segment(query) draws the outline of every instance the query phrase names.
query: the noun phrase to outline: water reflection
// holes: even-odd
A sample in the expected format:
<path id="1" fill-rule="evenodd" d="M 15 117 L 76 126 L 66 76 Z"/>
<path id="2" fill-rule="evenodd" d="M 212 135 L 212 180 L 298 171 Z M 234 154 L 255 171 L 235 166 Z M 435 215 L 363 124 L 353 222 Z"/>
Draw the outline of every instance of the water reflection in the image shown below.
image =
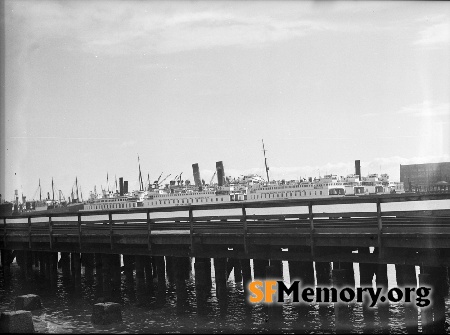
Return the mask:
<path id="1" fill-rule="evenodd" d="M 32 312 L 37 332 L 46 333 L 200 333 L 266 333 L 274 331 L 284 333 L 329 333 L 335 331 L 334 308 L 332 304 L 297 305 L 288 300 L 282 305 L 283 320 L 273 325 L 267 318 L 267 306 L 261 305 L 249 306 L 246 302 L 242 285 L 234 283 L 232 272 L 228 281 L 228 296 L 226 309 L 218 303 L 214 278 L 211 289 L 207 293 L 205 309 L 199 314 L 195 292 L 195 282 L 192 270 L 185 282 L 185 294 L 179 300 L 175 281 L 167 281 L 167 293 L 160 300 L 154 295 L 147 294 L 143 305 L 137 305 L 135 290 L 130 291 L 127 287 L 125 275 L 122 274 L 120 295 L 114 299 L 123 306 L 123 322 L 106 326 L 92 325 L 91 318 L 93 305 L 102 299 L 102 285 L 95 281 L 87 281 L 83 275 L 81 285 L 77 288 L 71 279 L 63 278 L 59 269 L 56 288 L 49 288 L 49 282 L 41 277 L 38 270 L 33 271 L 33 280 L 25 281 L 17 265 L 13 263 L 11 267 L 11 276 L 7 282 L 1 273 L 0 284 L 0 311 L 14 310 L 14 300 L 16 296 L 32 293 L 40 295 L 45 308 Z M 349 330 L 353 333 L 382 333 L 383 329 L 377 307 L 374 310 L 374 328 L 368 327 L 363 317 L 363 309 L 361 304 L 351 304 L 349 308 Z M 399 304 L 390 304 L 388 331 L 392 333 L 406 333 L 403 305 Z M 447 298 L 447 316 L 450 303 Z M 286 262 L 283 270 L 286 274 Z"/>

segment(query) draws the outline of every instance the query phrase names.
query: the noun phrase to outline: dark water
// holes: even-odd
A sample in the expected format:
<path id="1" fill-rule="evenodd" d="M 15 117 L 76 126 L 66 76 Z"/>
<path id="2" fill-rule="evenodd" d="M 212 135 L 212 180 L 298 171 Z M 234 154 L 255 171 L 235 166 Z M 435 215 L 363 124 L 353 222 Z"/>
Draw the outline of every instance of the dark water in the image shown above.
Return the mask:
<path id="1" fill-rule="evenodd" d="M 284 333 L 327 333 L 335 331 L 334 324 L 333 308 L 332 304 L 319 308 L 319 304 L 312 304 L 301 310 L 287 300 L 283 306 L 283 321 L 274 326 L 269 326 L 266 307 L 262 305 L 247 306 L 242 285 L 234 283 L 232 273 L 228 282 L 228 306 L 226 310 L 221 309 L 216 298 L 214 278 L 204 315 L 198 315 L 195 294 L 194 278 L 192 272 L 187 282 L 187 299 L 182 309 L 177 304 L 177 298 L 174 284 L 169 283 L 164 305 L 157 305 L 155 297 L 148 297 L 146 306 L 137 306 L 135 293 L 129 293 L 125 286 L 125 275 L 122 276 L 121 296 L 118 300 L 122 306 L 123 322 L 105 326 L 92 325 L 90 320 L 93 306 L 102 295 L 101 288 L 94 283 L 86 283 L 83 275 L 81 287 L 75 290 L 68 280 L 63 279 L 59 269 L 57 287 L 50 289 L 47 282 L 39 278 L 39 270 L 34 270 L 34 281 L 25 281 L 17 265 L 12 263 L 10 283 L 6 285 L 2 274 L 0 285 L 0 311 L 14 310 L 14 298 L 19 295 L 33 293 L 41 297 L 44 309 L 33 312 L 33 318 L 37 332 L 44 333 L 207 333 L 265 333 L 273 331 Z M 403 318 L 404 312 L 402 304 L 390 303 L 388 329 L 391 334 L 406 333 L 405 324 Z M 351 333 L 364 333 L 365 325 L 360 304 L 354 304 L 351 308 L 349 323 Z M 371 332 L 382 333 L 381 323 L 375 306 L 375 328 Z M 450 300 L 446 298 L 447 319 L 449 323 Z M 285 281 L 287 269 L 284 263 Z"/>

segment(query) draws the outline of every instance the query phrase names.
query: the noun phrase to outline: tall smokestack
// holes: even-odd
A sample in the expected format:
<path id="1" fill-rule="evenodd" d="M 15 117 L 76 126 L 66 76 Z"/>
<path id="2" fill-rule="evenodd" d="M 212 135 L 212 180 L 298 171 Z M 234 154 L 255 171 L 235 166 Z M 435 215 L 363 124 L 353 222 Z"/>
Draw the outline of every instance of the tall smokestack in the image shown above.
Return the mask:
<path id="1" fill-rule="evenodd" d="M 124 194 L 128 193 L 128 181 L 124 181 L 123 184 L 124 182 L 123 187 L 123 192 Z"/>
<path id="2" fill-rule="evenodd" d="M 196 164 L 192 164 L 194 180 L 196 188 L 197 186 L 201 191 L 202 185 L 202 184 L 200 176 L 199 168 L 198 163 L 194 163 Z"/>
<path id="3" fill-rule="evenodd" d="M 120 177 L 119 180 L 119 188 L 120 196 L 123 196 L 124 194 L 124 184 L 123 177 Z"/>
<path id="4" fill-rule="evenodd" d="M 224 171 L 223 162 L 221 161 L 217 162 L 216 163 L 216 167 L 218 182 L 218 186 L 223 186 L 224 182 L 224 178 L 225 174 Z"/>
<path id="5" fill-rule="evenodd" d="M 361 180 L 361 175 L 360 160 L 355 160 L 355 174 L 359 176 L 359 180 Z"/>

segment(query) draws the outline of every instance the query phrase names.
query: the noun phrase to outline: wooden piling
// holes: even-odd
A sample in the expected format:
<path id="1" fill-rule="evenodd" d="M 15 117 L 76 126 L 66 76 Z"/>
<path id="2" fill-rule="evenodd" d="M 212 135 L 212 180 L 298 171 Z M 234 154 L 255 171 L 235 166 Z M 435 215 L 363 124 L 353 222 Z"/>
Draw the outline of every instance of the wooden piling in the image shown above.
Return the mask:
<path id="1" fill-rule="evenodd" d="M 40 251 L 38 252 L 39 264 L 39 273 L 41 278 L 45 278 L 45 259 L 44 252 Z"/>
<path id="2" fill-rule="evenodd" d="M 97 283 L 99 287 L 100 288 L 103 284 L 103 275 L 102 258 L 102 254 L 100 253 L 95 253 L 94 257 L 95 259 L 95 275 Z"/>
<path id="3" fill-rule="evenodd" d="M 268 260 L 260 259 L 253 259 L 254 274 L 254 278 L 257 279 L 264 279 L 266 274 L 266 267 L 269 266 L 269 262 Z"/>
<path id="4" fill-rule="evenodd" d="M 110 270 L 112 273 L 112 292 L 115 297 L 119 296 L 121 291 L 121 255 L 119 254 L 111 254 L 110 257 Z"/>
<path id="5" fill-rule="evenodd" d="M 175 283 L 174 267 L 175 267 L 174 257 L 170 256 L 167 256 L 165 257 L 166 261 L 166 266 L 167 278 L 170 284 Z"/>
<path id="6" fill-rule="evenodd" d="M 349 333 L 351 328 L 349 322 L 348 323 L 349 317 L 349 310 L 348 303 L 343 301 L 339 301 L 334 304 L 335 321 L 336 333 L 340 334 L 343 333 Z M 332 273 L 333 287 L 339 290 L 345 287 L 345 283 L 348 277 L 346 269 L 333 268 Z"/>
<path id="7" fill-rule="evenodd" d="M 197 313 L 201 315 L 205 314 L 206 310 L 206 304 L 208 293 L 208 282 L 206 277 L 208 276 L 206 263 L 200 261 L 199 262 L 197 258 L 194 264 L 195 278 L 195 286 L 197 306 Z"/>
<path id="8" fill-rule="evenodd" d="M 57 269 L 57 261 L 58 253 L 54 252 L 50 252 L 48 256 L 49 258 L 49 264 L 50 280 L 50 284 L 53 288 L 57 286 L 57 280 L 58 276 Z"/>
<path id="9" fill-rule="evenodd" d="M 157 280 L 157 296 L 159 303 L 163 303 L 165 301 L 166 287 L 166 266 L 164 256 L 154 256 L 155 266 L 156 264 Z"/>
<path id="10" fill-rule="evenodd" d="M 81 286 L 81 264 L 80 253 L 72 253 L 74 265 L 74 272 L 75 286 L 77 287 Z"/>
<path id="11" fill-rule="evenodd" d="M 276 294 L 274 294 L 273 299 L 273 303 L 269 303 L 267 306 L 268 314 L 269 326 L 270 330 L 277 330 L 278 326 L 282 319 L 283 308 L 283 304 L 278 303 Z M 271 265 L 266 267 L 266 280 L 278 280 L 280 273 L 279 265 L 277 262 L 273 262 L 277 265 Z"/>
<path id="12" fill-rule="evenodd" d="M 111 281 L 110 260 L 109 254 L 102 254 L 102 258 L 101 262 L 102 266 L 103 292 L 103 297 L 105 301 L 109 301 L 110 298 L 111 300 L 112 292 Z"/>
<path id="13" fill-rule="evenodd" d="M 227 304 L 227 281 L 226 274 L 227 276 L 226 269 L 226 258 L 214 258 L 215 279 L 216 287 L 216 295 L 220 306 L 222 311 L 226 310 Z"/>
<path id="14" fill-rule="evenodd" d="M 205 264 L 205 270 L 206 272 L 205 277 L 207 288 L 207 290 L 209 293 L 212 287 L 212 283 L 211 266 L 211 258 L 206 258 L 196 257 L 196 262 L 201 262 Z"/>
<path id="15" fill-rule="evenodd" d="M 61 252 L 61 257 L 60 262 L 62 270 L 62 274 L 64 279 L 70 278 L 70 266 L 71 268 L 70 261 L 70 254 L 66 252 Z"/>
<path id="16" fill-rule="evenodd" d="M 150 256 L 144 256 L 145 258 L 144 262 L 145 278 L 146 287 L 147 293 L 152 294 L 153 294 L 154 290 L 153 281 L 153 274 L 152 257 Z"/>
<path id="17" fill-rule="evenodd" d="M 395 264 L 396 272 L 397 286 L 401 288 L 409 287 L 413 288 L 417 288 L 417 283 L 415 267 L 414 265 L 409 265 Z M 416 303 L 413 299 L 410 303 L 403 302 L 405 314 L 405 319 L 404 317 L 407 333 L 410 334 L 414 334 L 418 333 L 418 311 Z"/>
<path id="18" fill-rule="evenodd" d="M 145 256 L 139 255 L 135 256 L 136 279 L 136 294 L 137 300 L 139 304 L 143 304 L 145 301 L 145 293 L 146 289 L 145 280 Z"/>
<path id="19" fill-rule="evenodd" d="M 190 261 L 190 259 L 185 257 L 175 257 L 174 260 L 175 268 L 174 268 L 176 291 L 177 299 L 176 301 L 178 312 L 184 312 L 185 306 L 186 308 L 187 299 L 186 276 L 186 269 L 188 266 L 186 263 Z"/>
<path id="20" fill-rule="evenodd" d="M 433 334 L 433 311 L 432 307 L 433 301 L 430 302 L 432 303 L 428 306 L 420 308 L 421 319 L 422 333 L 425 334 Z M 421 272 L 419 275 L 419 287 L 425 287 L 429 288 L 433 286 L 433 279 L 431 274 L 423 273 L 423 267 L 421 267 Z"/>
<path id="21" fill-rule="evenodd" d="M 250 259 L 241 259 L 240 262 L 242 272 L 243 282 L 244 293 L 246 301 L 248 301 L 248 286 L 249 284 L 252 280 L 252 275 L 250 263 Z"/>
<path id="22" fill-rule="evenodd" d="M 90 253 L 84 253 L 82 254 L 82 258 L 84 261 L 85 274 L 85 278 L 88 282 L 92 282 L 94 279 L 94 254 Z"/>
<path id="23" fill-rule="evenodd" d="M 134 291 L 134 283 L 133 272 L 135 261 L 135 259 L 133 255 L 123 255 L 124 270 L 125 276 L 126 287 L 129 294 L 132 294 Z"/>
<path id="24" fill-rule="evenodd" d="M 380 319 L 380 326 L 382 333 L 389 333 L 389 302 L 387 298 L 385 302 L 379 301 L 377 302 L 379 321 Z M 387 264 L 378 264 L 376 272 L 376 287 L 382 288 L 382 295 L 386 296 L 388 291 L 388 287 Z"/>
<path id="25" fill-rule="evenodd" d="M 432 322 L 430 326 L 430 332 L 434 334 L 442 334 L 446 332 L 445 321 L 445 297 L 448 291 L 447 274 L 444 267 L 421 267 L 421 271 L 424 271 L 425 278 L 424 282 L 428 285 L 422 284 L 420 285 L 432 288 L 429 298 L 431 302 L 431 305 L 421 310 L 427 309 L 425 313 L 432 314 Z M 429 277 L 426 277 L 428 273 Z"/>

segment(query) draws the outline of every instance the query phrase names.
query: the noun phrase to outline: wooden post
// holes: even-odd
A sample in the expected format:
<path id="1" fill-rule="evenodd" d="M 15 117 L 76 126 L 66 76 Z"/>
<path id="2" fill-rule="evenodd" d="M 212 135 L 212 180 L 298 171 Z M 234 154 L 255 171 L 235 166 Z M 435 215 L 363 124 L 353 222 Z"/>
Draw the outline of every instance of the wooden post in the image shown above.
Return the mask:
<path id="1" fill-rule="evenodd" d="M 315 247 L 314 234 L 315 234 L 314 221 L 313 214 L 312 205 L 313 207 L 312 202 L 309 202 L 308 207 L 309 213 L 310 231 L 310 238 L 311 254 L 313 258 L 315 255 Z"/>
<path id="2" fill-rule="evenodd" d="M 247 236 L 248 232 L 248 228 L 246 212 L 245 204 L 242 204 L 242 215 L 243 227 L 244 245 L 244 250 L 245 254 L 248 254 L 248 240 Z"/>
<path id="3" fill-rule="evenodd" d="M 350 331 L 349 317 L 348 304 L 341 301 L 334 304 L 335 321 L 336 333 L 349 333 Z M 342 269 L 333 269 L 332 271 L 333 283 L 333 287 L 339 290 L 345 287 L 346 271 L 348 270 Z"/>
<path id="4" fill-rule="evenodd" d="M 252 274 L 250 264 L 250 260 L 248 259 L 241 259 L 240 261 L 242 273 L 243 281 L 243 285 L 245 297 L 246 299 L 248 296 L 248 286 L 249 284 L 252 280 Z M 246 301 L 247 303 L 247 298 Z"/>
<path id="5" fill-rule="evenodd" d="M 78 238 L 80 253 L 81 251 L 82 241 L 81 220 L 81 214 L 78 214 Z"/>
<path id="6" fill-rule="evenodd" d="M 103 284 L 103 278 L 102 259 L 102 254 L 100 253 L 95 253 L 95 273 L 98 286 L 101 287 Z"/>
<path id="7" fill-rule="evenodd" d="M 107 301 L 111 298 L 112 293 L 111 286 L 111 282 L 110 263 L 110 259 L 109 254 L 102 254 L 102 268 L 103 288 L 103 296 L 106 302 Z"/>
<path id="8" fill-rule="evenodd" d="M 273 299 L 274 302 L 267 305 L 268 309 L 268 313 L 269 325 L 270 330 L 274 330 L 278 328 L 279 323 L 282 319 L 283 310 L 282 308 L 283 304 L 276 303 L 277 298 L 274 294 Z M 266 266 L 266 280 L 275 280 L 279 279 L 279 269 L 275 265 Z"/>
<path id="9" fill-rule="evenodd" d="M 432 334 L 433 332 L 433 312 L 432 307 L 433 301 L 429 306 L 425 307 L 421 307 L 421 315 L 422 333 L 425 334 Z M 432 287 L 432 276 L 429 274 L 424 273 L 420 273 L 419 276 L 419 287 L 425 287 L 429 288 Z"/>
<path id="10" fill-rule="evenodd" d="M 160 303 L 164 303 L 165 299 L 166 289 L 166 280 L 165 276 L 166 268 L 164 257 L 165 256 L 154 256 L 154 258 L 157 270 L 157 299 L 158 299 Z"/>
<path id="11" fill-rule="evenodd" d="M 112 251 L 113 249 L 113 227 L 112 212 L 110 212 L 108 213 L 109 219 L 110 241 L 110 247 Z"/>
<path id="12" fill-rule="evenodd" d="M 397 285 L 402 288 L 405 287 L 417 288 L 417 283 L 415 267 L 414 265 L 407 265 L 395 264 L 396 270 Z M 405 313 L 405 321 L 406 329 L 408 334 L 414 334 L 418 333 L 418 310 L 414 300 L 413 299 L 410 303 L 403 302 Z"/>
<path id="13" fill-rule="evenodd" d="M 147 218 L 147 226 L 148 232 L 147 230 L 148 238 L 148 249 L 151 254 L 152 247 L 151 246 L 151 225 L 150 214 L 150 210 L 147 210 L 147 214 L 146 212 Z"/>
<path id="14" fill-rule="evenodd" d="M 377 306 L 378 304 L 378 317 L 379 315 L 381 329 L 383 333 L 389 333 L 389 302 L 387 301 L 384 302 L 378 301 Z M 376 272 L 376 287 L 382 287 L 382 295 L 387 295 L 388 290 L 388 286 L 387 265 L 385 264 L 378 264 Z"/>
<path id="15" fill-rule="evenodd" d="M 74 262 L 74 268 L 75 286 L 79 287 L 81 284 L 81 266 L 80 257 L 80 253 L 72 253 Z"/>
<path id="16" fill-rule="evenodd" d="M 50 252 L 48 256 L 49 260 L 49 270 L 48 270 L 50 274 L 50 284 L 52 288 L 57 286 L 57 253 L 51 252 Z"/>
<path id="17" fill-rule="evenodd" d="M 254 274 L 254 278 L 257 279 L 264 279 L 266 274 L 265 271 L 266 267 L 269 266 L 269 262 L 268 260 L 260 259 L 253 259 Z"/>
<path id="18" fill-rule="evenodd" d="M 134 292 L 134 285 L 133 270 L 135 262 L 135 259 L 133 255 L 127 255 L 123 255 L 124 270 L 126 281 L 126 287 L 129 295 L 130 294 Z"/>
<path id="19" fill-rule="evenodd" d="M 61 263 L 63 278 L 70 278 L 70 254 L 65 252 L 61 252 Z"/>
<path id="20" fill-rule="evenodd" d="M 185 277 L 186 259 L 181 257 L 174 257 L 175 265 L 175 281 L 177 300 L 176 305 L 177 303 L 177 308 L 178 312 L 184 312 L 184 308 L 186 307 L 187 297 L 187 293 L 186 286 Z"/>
<path id="21" fill-rule="evenodd" d="M 144 264 L 146 288 L 148 293 L 152 294 L 154 293 L 153 284 L 153 274 L 152 257 L 150 256 L 144 256 Z"/>
<path id="22" fill-rule="evenodd" d="M 51 215 L 49 215 L 49 239 L 50 249 L 53 249 L 53 244 L 52 237 L 53 229 Z"/>
<path id="23" fill-rule="evenodd" d="M 197 308 L 198 314 L 204 314 L 205 310 L 208 293 L 208 285 L 206 277 L 207 277 L 207 267 L 204 262 L 200 262 L 196 259 L 194 266 L 195 274 L 195 287 L 197 303 Z"/>
<path id="24" fill-rule="evenodd" d="M 31 222 L 31 218 L 29 215 L 28 220 L 28 231 L 29 237 L 28 235 L 29 239 L 29 247 L 31 250 L 32 244 L 32 229 Z"/>
<path id="25" fill-rule="evenodd" d="M 380 199 L 378 199 L 376 204 L 377 208 L 377 215 L 378 235 L 378 244 L 379 254 L 378 254 L 380 259 L 384 258 L 384 249 L 382 243 L 382 221 L 381 206 Z"/>
<path id="26" fill-rule="evenodd" d="M 226 266 L 226 258 L 214 258 L 215 279 L 216 283 L 216 295 L 222 312 L 225 312 L 227 307 L 227 289 Z"/>
<path id="27" fill-rule="evenodd" d="M 145 301 L 144 296 L 145 298 L 145 274 L 144 263 L 145 261 L 144 256 L 140 255 L 135 256 L 136 279 L 136 294 L 137 300 L 139 304 L 143 304 Z"/>
<path id="28" fill-rule="evenodd" d="M 85 277 L 87 281 L 93 281 L 94 279 L 94 254 L 90 253 L 84 253 L 83 252 L 82 257 L 84 261 L 85 273 Z"/>
<path id="29" fill-rule="evenodd" d="M 111 263 L 110 267 L 112 271 L 112 284 L 113 294 L 115 297 L 120 296 L 121 284 L 121 255 L 119 254 L 111 254 L 110 257 Z"/>
<path id="30" fill-rule="evenodd" d="M 190 250 L 191 254 L 195 253 L 194 252 L 194 224 L 193 211 L 192 207 L 189 207 L 189 213 L 190 231 L 190 245 L 191 243 Z"/>
<path id="31" fill-rule="evenodd" d="M 7 227 L 6 218 L 4 218 L 3 220 L 4 222 L 3 232 L 4 230 L 3 238 L 4 246 L 6 249 L 7 243 Z"/>

